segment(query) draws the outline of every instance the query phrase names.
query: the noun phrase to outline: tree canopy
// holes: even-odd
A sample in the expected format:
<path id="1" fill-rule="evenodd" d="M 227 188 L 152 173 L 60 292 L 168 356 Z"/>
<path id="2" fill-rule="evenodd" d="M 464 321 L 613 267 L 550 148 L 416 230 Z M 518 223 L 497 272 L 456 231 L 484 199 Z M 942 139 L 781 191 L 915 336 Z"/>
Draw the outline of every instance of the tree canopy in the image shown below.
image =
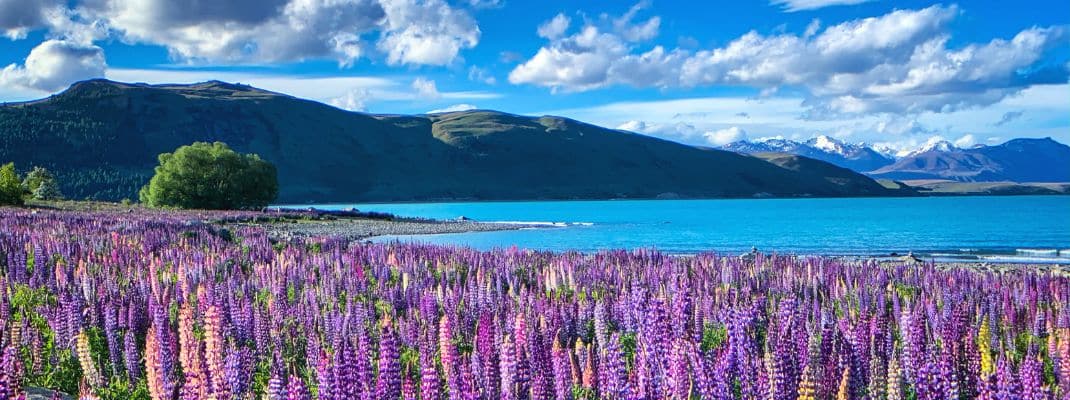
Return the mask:
<path id="1" fill-rule="evenodd" d="M 31 196 L 34 200 L 59 200 L 63 197 L 55 177 L 49 170 L 42 167 L 34 167 L 31 171 L 27 173 L 23 181 L 23 187 Z"/>
<path id="2" fill-rule="evenodd" d="M 140 190 L 139 196 L 142 203 L 154 207 L 168 207 L 192 209 L 253 209 L 265 207 L 276 198 L 278 192 L 277 173 L 275 167 L 255 154 L 239 154 L 221 142 L 209 143 L 198 142 L 180 147 L 175 151 L 158 155 L 159 163 L 149 183 Z"/>
<path id="3" fill-rule="evenodd" d="M 14 163 L 8 163 L 0 167 L 0 205 L 13 205 L 20 206 L 24 204 L 24 198 L 25 191 L 15 169 Z"/>

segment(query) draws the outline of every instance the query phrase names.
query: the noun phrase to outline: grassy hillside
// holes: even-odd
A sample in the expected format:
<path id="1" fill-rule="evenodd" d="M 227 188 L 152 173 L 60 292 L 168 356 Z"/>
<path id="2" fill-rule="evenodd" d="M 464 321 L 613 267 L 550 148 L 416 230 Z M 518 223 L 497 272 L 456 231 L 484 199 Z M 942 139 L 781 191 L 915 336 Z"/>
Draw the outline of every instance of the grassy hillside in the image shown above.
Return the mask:
<path id="1" fill-rule="evenodd" d="M 902 182 L 917 190 L 918 192 L 930 195 L 1063 195 L 1070 194 L 1070 183 L 1030 183 L 1004 182 L 962 182 L 946 180 L 909 180 Z"/>
<path id="2" fill-rule="evenodd" d="M 195 141 L 224 141 L 237 151 L 256 153 L 278 166 L 281 202 L 370 201 L 406 200 L 587 198 L 652 197 L 671 192 L 684 197 L 749 197 L 761 192 L 777 196 L 837 196 L 890 194 L 869 178 L 847 171 L 812 168 L 809 163 L 789 169 L 756 158 L 723 151 L 699 148 L 556 117 L 526 117 L 490 111 L 477 111 L 415 116 L 376 115 L 348 112 L 319 103 L 239 85 L 216 82 L 188 85 L 140 85 L 95 80 L 78 83 L 65 92 L 40 101 L 0 106 L 0 160 L 12 160 L 24 169 L 37 164 L 56 170 L 68 197 L 108 200 L 132 198 L 150 176 L 158 154 Z"/>

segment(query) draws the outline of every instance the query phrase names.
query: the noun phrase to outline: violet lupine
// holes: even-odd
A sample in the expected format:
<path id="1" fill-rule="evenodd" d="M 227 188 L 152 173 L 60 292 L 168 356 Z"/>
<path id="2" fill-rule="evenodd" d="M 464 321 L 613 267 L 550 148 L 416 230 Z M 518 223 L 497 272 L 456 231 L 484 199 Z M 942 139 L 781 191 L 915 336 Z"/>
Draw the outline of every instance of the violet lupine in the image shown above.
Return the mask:
<path id="1" fill-rule="evenodd" d="M 518 395 L 516 379 L 516 370 L 515 347 L 509 335 L 506 335 L 502 340 L 501 346 L 500 365 L 500 380 L 501 384 L 500 395 L 500 400 L 516 400 Z"/>
<path id="2" fill-rule="evenodd" d="M 247 348 L 231 348 L 228 351 L 224 361 L 224 377 L 225 387 L 228 391 L 220 398 L 242 399 L 247 397 L 246 395 L 251 383 L 252 367 L 252 351 Z"/>
<path id="3" fill-rule="evenodd" d="M 289 381 L 286 387 L 286 400 L 312 400 L 311 394 L 303 381 L 298 377 L 290 374 Z"/>
<path id="4" fill-rule="evenodd" d="M 427 340 L 423 346 L 421 346 L 419 351 L 420 357 L 420 387 L 421 399 L 438 399 L 441 395 L 440 379 L 438 370 L 436 369 L 432 346 L 428 344 L 432 340 Z"/>
<path id="5" fill-rule="evenodd" d="M 388 316 L 383 322 L 380 335 L 380 343 L 378 367 L 378 377 L 376 389 L 376 399 L 398 399 L 401 395 L 401 370 L 399 358 L 398 339 Z"/>
<path id="6" fill-rule="evenodd" d="M 551 357 L 554 379 L 554 392 L 557 399 L 568 399 L 571 397 L 572 385 L 572 375 L 570 354 L 566 348 L 562 345 L 560 337 L 555 337 L 551 351 Z"/>
<path id="7" fill-rule="evenodd" d="M 756 255 L 753 262 L 707 254 L 671 258 L 650 250 L 560 254 L 509 249 L 490 252 L 415 244 L 363 244 L 336 238 L 301 238 L 274 242 L 260 226 L 236 227 L 230 240 L 222 239 L 218 225 L 190 221 L 220 218 L 260 218 L 260 213 L 145 211 L 127 214 L 0 210 L 0 347 L 26 356 L 25 376 L 35 376 L 60 360 L 42 338 L 53 337 L 58 350 L 72 350 L 91 380 L 147 385 L 152 399 L 234 398 L 310 398 L 291 386 L 314 382 L 319 399 L 526 399 L 565 398 L 577 394 L 613 400 L 666 397 L 791 399 L 882 398 L 988 398 L 1017 395 L 1027 400 L 1062 398 L 1070 391 L 1070 278 L 1036 270 L 1004 274 L 965 269 L 808 257 Z M 11 297 L 28 289 L 54 300 L 37 307 L 15 306 Z M 101 334 L 108 349 L 90 355 L 83 335 Z M 1023 337 L 1031 347 L 1025 357 L 1018 353 Z M 373 321 L 388 317 L 390 326 L 377 329 Z"/>
<path id="8" fill-rule="evenodd" d="M 22 394 L 21 383 L 21 374 L 22 368 L 14 347 L 9 344 L 0 351 L 0 399 L 12 399 Z"/>

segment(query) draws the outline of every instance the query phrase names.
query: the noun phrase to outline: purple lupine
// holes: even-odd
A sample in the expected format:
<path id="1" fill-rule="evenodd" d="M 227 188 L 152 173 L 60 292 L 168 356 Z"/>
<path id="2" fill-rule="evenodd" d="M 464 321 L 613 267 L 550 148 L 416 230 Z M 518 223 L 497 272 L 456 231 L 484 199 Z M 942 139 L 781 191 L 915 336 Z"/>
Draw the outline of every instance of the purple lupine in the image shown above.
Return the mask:
<path id="1" fill-rule="evenodd" d="M 421 377 L 420 386 L 421 399 L 439 399 L 441 395 L 440 381 L 439 374 L 435 366 L 433 351 L 431 346 L 426 344 L 420 348 L 420 364 L 421 368 L 420 373 Z"/>
<path id="2" fill-rule="evenodd" d="M 401 381 L 400 377 L 401 371 L 399 359 L 398 339 L 397 338 L 389 318 L 386 318 L 382 325 L 380 336 L 380 342 L 378 368 L 378 377 L 376 389 L 376 399 L 398 399 L 401 395 Z"/>
<path id="3" fill-rule="evenodd" d="M 14 346 L 9 344 L 0 351 L 0 399 L 10 399 L 14 398 L 22 393 L 21 386 L 21 375 L 22 367 L 15 350 Z"/>
<path id="4" fill-rule="evenodd" d="M 554 379 L 554 392 L 557 399 L 567 399 L 571 398 L 572 382 L 572 375 L 570 355 L 567 349 L 562 345 L 560 337 L 554 339 L 553 346 L 551 350 L 551 357 Z"/>
<path id="5" fill-rule="evenodd" d="M 307 388 L 302 380 L 298 376 L 291 375 L 289 378 L 289 382 L 286 387 L 286 400 L 311 400 L 312 398 Z"/>
<path id="6" fill-rule="evenodd" d="M 251 383 L 252 367 L 252 351 L 247 348 L 228 349 L 224 362 L 224 378 L 225 386 L 229 391 L 223 398 L 231 398 L 240 399 L 245 398 Z"/>

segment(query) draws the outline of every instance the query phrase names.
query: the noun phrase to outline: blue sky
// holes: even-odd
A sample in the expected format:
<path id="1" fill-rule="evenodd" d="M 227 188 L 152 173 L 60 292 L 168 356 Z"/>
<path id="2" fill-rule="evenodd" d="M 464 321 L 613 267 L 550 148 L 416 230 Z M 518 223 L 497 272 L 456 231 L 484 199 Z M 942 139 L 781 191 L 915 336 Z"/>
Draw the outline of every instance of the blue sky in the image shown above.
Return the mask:
<path id="1" fill-rule="evenodd" d="M 1014 137 L 1051 137 L 1070 144 L 1070 3 L 1063 1 L 957 2 L 835 0 L 586 2 L 493 0 L 239 0 L 212 2 L 187 0 L 0 0 L 0 85 L 0 101 L 35 99 L 59 91 L 76 80 L 99 77 L 132 82 L 177 83 L 216 79 L 241 82 L 362 112 L 413 113 L 477 107 L 531 115 L 554 114 L 693 144 L 718 145 L 729 141 L 779 136 L 803 140 L 820 134 L 904 151 L 943 138 L 963 146 L 998 143 Z"/>

